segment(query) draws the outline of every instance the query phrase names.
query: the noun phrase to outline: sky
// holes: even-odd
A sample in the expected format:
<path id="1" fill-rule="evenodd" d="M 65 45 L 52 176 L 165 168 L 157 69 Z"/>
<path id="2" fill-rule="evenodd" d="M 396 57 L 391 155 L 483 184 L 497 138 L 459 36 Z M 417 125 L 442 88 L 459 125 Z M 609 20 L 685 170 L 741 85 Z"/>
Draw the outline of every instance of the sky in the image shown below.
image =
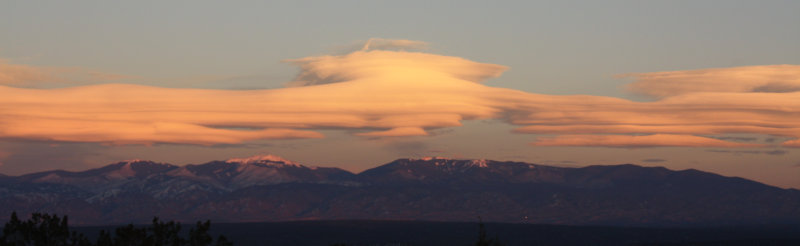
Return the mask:
<path id="1" fill-rule="evenodd" d="M 400 158 L 431 156 L 521 161 L 567 167 L 632 163 L 645 166 L 663 166 L 674 170 L 695 169 L 750 179 L 785 188 L 800 188 L 800 32 L 796 1 L 237 1 L 5 1 L 0 4 L 0 173 L 14 175 L 52 169 L 83 170 L 126 159 L 144 159 L 181 165 L 271 153 L 309 166 L 333 166 L 357 172 Z"/>

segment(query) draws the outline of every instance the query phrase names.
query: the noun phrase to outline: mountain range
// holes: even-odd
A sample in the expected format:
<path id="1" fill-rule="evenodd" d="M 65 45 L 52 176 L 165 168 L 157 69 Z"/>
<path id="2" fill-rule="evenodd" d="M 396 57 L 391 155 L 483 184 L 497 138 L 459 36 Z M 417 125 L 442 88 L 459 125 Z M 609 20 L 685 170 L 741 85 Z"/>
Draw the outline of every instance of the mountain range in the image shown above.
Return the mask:
<path id="1" fill-rule="evenodd" d="M 147 223 L 154 215 L 164 219 L 192 222 L 202 218 L 217 222 L 244 222 L 318 220 L 398 220 L 477 221 L 479 217 L 485 221 L 520 223 L 586 225 L 636 225 L 653 226 L 710 225 L 800 224 L 800 190 L 783 189 L 740 178 L 722 176 L 692 169 L 676 171 L 660 167 L 644 167 L 630 164 L 568 168 L 517 162 L 482 160 L 464 160 L 430 157 L 415 159 L 401 159 L 355 174 L 338 168 L 305 166 L 273 155 L 265 155 L 181 166 L 142 160 L 129 160 L 82 172 L 48 171 L 16 176 L 0 176 L 0 214 L 44 212 L 69 215 L 71 224 L 95 224 Z"/>

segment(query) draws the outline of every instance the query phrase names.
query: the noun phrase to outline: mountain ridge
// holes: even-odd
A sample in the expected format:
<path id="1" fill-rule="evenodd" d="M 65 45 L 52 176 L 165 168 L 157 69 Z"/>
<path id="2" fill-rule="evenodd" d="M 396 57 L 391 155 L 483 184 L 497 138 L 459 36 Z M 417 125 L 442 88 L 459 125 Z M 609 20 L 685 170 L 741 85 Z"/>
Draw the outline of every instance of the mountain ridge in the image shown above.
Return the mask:
<path id="1" fill-rule="evenodd" d="M 21 212 L 55 212 L 67 214 L 78 224 L 92 224 L 146 222 L 154 216 L 189 221 L 195 218 L 208 218 L 224 222 L 347 219 L 470 221 L 480 216 L 489 221 L 499 222 L 592 225 L 678 225 L 800 223 L 800 190 L 780 188 L 741 178 L 731 177 L 690 169 L 677 171 L 661 167 L 645 167 L 632 164 L 573 167 L 558 167 L 513 161 L 467 160 L 429 157 L 423 158 L 403 158 L 357 173 L 337 168 L 305 166 L 276 156 L 256 156 L 180 166 L 143 160 L 122 161 L 98 168 L 77 172 L 59 170 L 4 177 L 0 186 L 0 213 Z"/>
<path id="2" fill-rule="evenodd" d="M 92 168 L 81 171 L 71 171 L 59 169 L 29 173 L 17 175 L 9 175 L 0 173 L 0 177 L 9 178 L 32 177 L 55 173 L 61 175 L 75 176 L 85 174 L 92 174 L 125 164 L 154 164 L 174 168 L 170 171 L 177 171 L 182 168 L 199 166 L 222 162 L 230 164 L 261 164 L 257 161 L 268 161 L 269 164 L 276 164 L 302 168 L 306 168 L 314 170 L 319 169 L 331 169 L 338 170 L 355 175 L 358 175 L 399 162 L 439 161 L 472 162 L 487 162 L 507 164 L 522 164 L 532 167 L 566 169 L 577 169 L 603 167 L 618 167 L 629 166 L 648 169 L 648 168 L 679 172 L 695 172 L 711 174 L 722 177 L 729 178 L 741 179 L 764 185 L 786 190 L 800 190 L 795 188 L 783 188 L 736 176 L 726 176 L 693 168 L 678 170 L 669 169 L 662 166 L 644 166 L 631 163 L 615 164 L 605 164 L 591 165 L 580 167 L 565 167 L 537 164 L 515 161 L 500 161 L 481 159 L 459 159 L 434 156 L 430 157 L 414 158 L 399 158 L 387 163 L 357 172 L 353 172 L 340 168 L 332 167 L 307 166 L 283 158 L 275 155 L 259 155 L 243 158 L 231 158 L 223 161 L 219 160 L 212 161 L 200 164 L 188 164 L 181 166 L 173 164 L 141 159 L 134 159 L 121 161 L 96 168 Z"/>

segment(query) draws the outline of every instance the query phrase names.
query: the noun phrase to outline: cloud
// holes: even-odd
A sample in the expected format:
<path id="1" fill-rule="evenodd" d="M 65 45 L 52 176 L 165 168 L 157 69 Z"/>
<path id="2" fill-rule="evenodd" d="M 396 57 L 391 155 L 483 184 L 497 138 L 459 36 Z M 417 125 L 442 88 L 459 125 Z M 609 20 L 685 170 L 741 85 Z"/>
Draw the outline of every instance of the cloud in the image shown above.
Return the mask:
<path id="1" fill-rule="evenodd" d="M 417 50 L 426 49 L 429 45 L 427 42 L 411 40 L 395 39 L 371 38 L 365 41 L 361 47 L 361 51 L 374 50 L 387 50 L 398 49 Z"/>
<path id="2" fill-rule="evenodd" d="M 722 153 L 743 154 L 756 154 L 777 155 L 783 155 L 789 152 L 786 152 L 788 151 L 778 149 L 769 151 L 753 150 L 724 150 L 712 149 L 710 150 L 705 150 L 708 152 Z"/>
<path id="3" fill-rule="evenodd" d="M 294 81 L 286 85 L 290 87 L 295 87 L 328 84 L 344 82 L 363 83 L 371 83 L 395 86 L 403 86 L 419 88 L 424 87 L 436 87 L 449 86 L 466 81 L 479 83 L 491 78 L 498 77 L 508 68 L 504 66 L 472 62 L 463 58 L 443 56 L 423 53 L 374 50 L 375 51 L 357 51 L 346 55 L 311 57 L 290 60 L 286 60 L 302 69 Z"/>
<path id="4" fill-rule="evenodd" d="M 537 95 L 515 101 L 515 107 L 507 119 L 509 123 L 522 126 L 514 130 L 521 133 L 581 135 L 598 134 L 646 134 L 699 135 L 708 136 L 745 133 L 760 134 L 796 138 L 800 136 L 800 116 L 796 115 L 800 107 L 800 93 L 715 93 L 706 92 L 679 95 L 652 102 L 635 102 L 614 98 L 590 96 L 553 96 Z M 616 141 L 631 140 L 636 138 L 617 137 Z M 511 99 L 511 93 L 505 97 Z M 786 146 L 792 146 L 790 141 Z"/>
<path id="5" fill-rule="evenodd" d="M 377 50 L 373 43 L 368 48 L 347 54 L 310 57 L 288 61 L 301 69 L 289 88 L 250 90 L 183 89 L 121 84 L 105 84 L 55 89 L 14 88 L 0 85 L 0 138 L 131 144 L 171 143 L 208 145 L 233 144 L 262 139 L 321 138 L 320 129 L 339 129 L 352 131 L 356 135 L 373 138 L 427 136 L 447 128 L 460 126 L 464 120 L 492 120 L 518 126 L 514 132 L 555 135 L 537 139 L 532 145 L 550 146 L 661 147 L 666 146 L 701 147 L 762 147 L 766 145 L 737 142 L 725 134 L 759 134 L 794 139 L 781 144 L 786 147 L 800 147 L 800 92 L 771 93 L 744 91 L 685 90 L 652 102 L 638 102 L 612 97 L 580 95 L 546 95 L 484 85 L 484 81 L 501 75 L 507 68 L 500 65 L 480 63 L 461 58 L 416 52 Z M 797 66 L 781 65 L 760 69 L 738 69 L 740 76 L 749 80 L 789 80 Z M 681 84 L 725 78 L 717 72 L 672 71 L 685 75 L 687 82 L 671 77 L 671 83 Z M 659 90 L 657 86 L 640 86 L 644 91 Z"/>
<path id="6" fill-rule="evenodd" d="M 314 138 L 323 137 L 313 129 L 376 129 L 376 132 L 360 134 L 364 136 L 398 136 L 427 135 L 426 129 L 460 126 L 462 120 L 491 118 L 500 111 L 479 95 L 488 87 L 475 83 L 498 75 L 506 68 L 498 65 L 476 63 L 461 58 L 409 52 L 376 51 L 358 51 L 344 56 L 311 57 L 298 62 L 305 74 L 313 74 L 323 77 L 344 78 L 343 82 L 303 87 L 245 91 L 227 90 L 180 89 L 122 84 L 106 84 L 55 89 L 40 89 L 18 88 L 0 86 L 0 137 L 9 138 L 121 144 L 179 143 L 208 145 L 215 144 L 231 144 L 258 139 Z"/>
<path id="7" fill-rule="evenodd" d="M 358 51 L 383 50 L 404 51 L 422 51 L 428 49 L 429 43 L 422 41 L 399 39 L 372 38 L 365 40 L 359 40 L 348 45 L 338 46 L 334 46 L 333 53 L 338 55 L 351 53 Z"/>
<path id="8" fill-rule="evenodd" d="M 53 76 L 51 72 L 38 68 L 24 65 L 14 64 L 9 64 L 8 61 L 0 59 L 0 85 L 22 85 L 34 83 L 57 81 L 60 80 Z"/>
<path id="9" fill-rule="evenodd" d="M 713 138 L 721 140 L 729 141 L 742 142 L 754 142 L 758 140 L 758 138 L 754 137 L 743 137 L 725 136 L 716 136 L 718 137 L 713 137 Z"/>
<path id="10" fill-rule="evenodd" d="M 657 158 L 652 158 L 648 159 L 640 160 L 643 162 L 655 163 L 659 163 L 667 161 L 668 160 Z"/>
<path id="11" fill-rule="evenodd" d="M 561 135 L 553 137 L 541 137 L 531 144 L 535 146 L 558 146 L 603 147 L 624 147 L 628 148 L 635 147 L 762 147 L 758 144 L 747 144 L 730 142 L 709 138 L 687 135 L 654 134 L 654 135 L 637 136 L 625 135 Z"/>
<path id="12" fill-rule="evenodd" d="M 762 151 L 762 153 L 769 155 L 783 155 L 787 153 L 787 151 L 781 150 L 774 150 L 770 151 Z"/>
<path id="13" fill-rule="evenodd" d="M 620 75 L 620 77 L 631 77 L 637 80 L 633 83 L 628 85 L 628 89 L 633 92 L 659 98 L 699 92 L 771 92 L 775 93 L 796 92 L 800 91 L 800 65 L 771 65 L 769 66 L 751 66 L 727 68 L 719 68 L 698 70 L 645 73 L 635 73 Z"/>
<path id="14" fill-rule="evenodd" d="M 356 135 L 360 136 L 375 137 L 386 137 L 409 136 L 423 136 L 430 135 L 424 129 L 415 127 L 399 127 L 383 131 L 378 131 L 363 133 L 357 133 Z"/>
<path id="15" fill-rule="evenodd" d="M 796 140 L 792 140 L 784 142 L 782 144 L 783 147 L 800 148 L 800 139 Z"/>
<path id="16" fill-rule="evenodd" d="M 89 70 L 81 68 L 59 67 L 38 67 L 16 64 L 11 64 L 6 60 L 0 59 L 0 85 L 21 86 L 25 87 L 43 84 L 61 84 L 65 83 L 74 84 L 82 84 L 109 81 L 115 81 L 125 79 L 134 78 L 134 76 L 130 76 Z"/>

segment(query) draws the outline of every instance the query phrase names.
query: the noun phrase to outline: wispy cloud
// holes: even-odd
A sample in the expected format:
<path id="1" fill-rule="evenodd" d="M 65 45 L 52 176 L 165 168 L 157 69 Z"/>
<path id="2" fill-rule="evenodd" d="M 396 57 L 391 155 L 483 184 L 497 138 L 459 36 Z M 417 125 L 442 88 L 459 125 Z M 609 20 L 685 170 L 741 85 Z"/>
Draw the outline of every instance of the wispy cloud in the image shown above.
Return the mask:
<path id="1" fill-rule="evenodd" d="M 51 73 L 39 68 L 24 65 L 12 64 L 5 60 L 0 60 L 0 85 L 22 85 L 31 83 L 50 82 L 58 79 L 51 74 Z"/>
<path id="2" fill-rule="evenodd" d="M 414 40 L 398 39 L 372 38 L 365 40 L 360 40 L 347 45 L 334 47 L 335 53 L 345 54 L 357 51 L 382 50 L 391 50 L 414 51 L 422 51 L 428 49 L 430 44 L 426 42 Z"/>
<path id="3" fill-rule="evenodd" d="M 39 67 L 17 64 L 13 64 L 6 60 L 0 59 L 0 85 L 28 87 L 44 84 L 82 84 L 104 82 L 111 82 L 125 79 L 134 78 L 134 76 L 130 76 L 96 71 L 82 68 L 68 67 Z"/>
<path id="4" fill-rule="evenodd" d="M 371 38 L 364 42 L 360 51 L 375 50 L 403 49 L 415 50 L 419 50 L 427 48 L 430 45 L 426 42 L 413 40 L 395 39 Z"/>

